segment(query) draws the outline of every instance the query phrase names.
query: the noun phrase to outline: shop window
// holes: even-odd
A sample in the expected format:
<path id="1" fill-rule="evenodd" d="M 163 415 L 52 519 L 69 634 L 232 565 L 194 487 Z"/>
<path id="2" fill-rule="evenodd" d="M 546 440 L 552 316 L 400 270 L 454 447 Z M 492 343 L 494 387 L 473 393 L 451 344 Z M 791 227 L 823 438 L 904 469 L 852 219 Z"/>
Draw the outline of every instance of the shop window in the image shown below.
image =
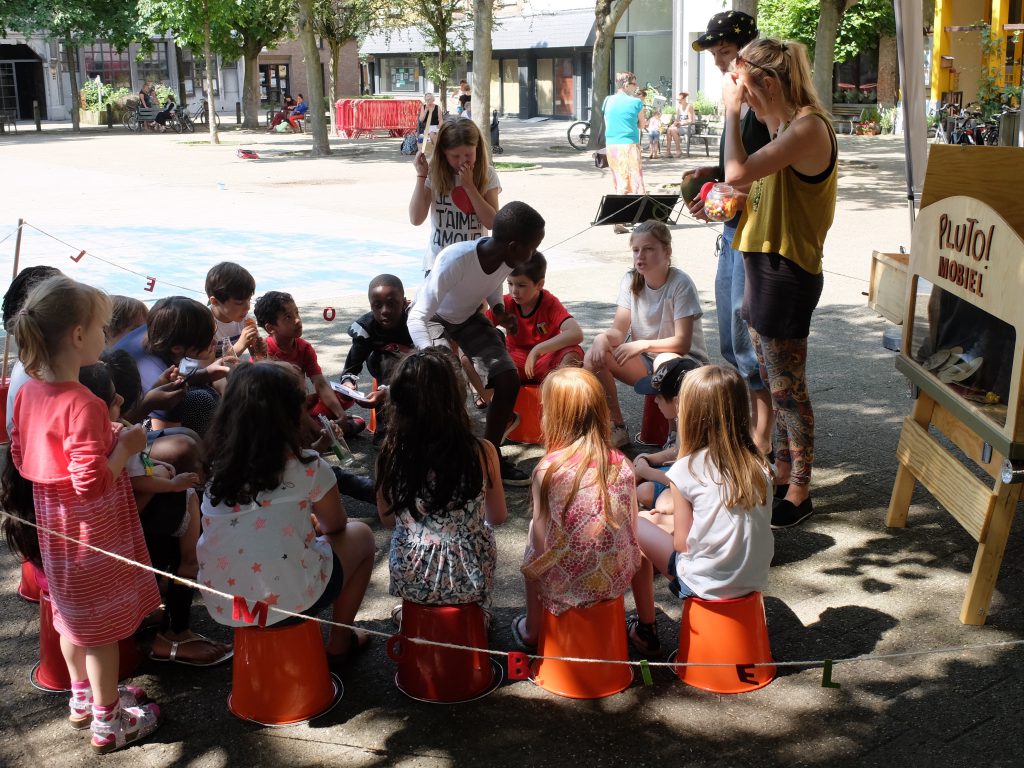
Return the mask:
<path id="1" fill-rule="evenodd" d="M 170 80 L 166 42 L 158 42 L 151 53 L 137 60 L 136 70 L 140 84 L 148 82 L 168 84 Z"/>
<path id="2" fill-rule="evenodd" d="M 632 0 L 624 18 L 618 28 L 623 32 L 672 31 L 672 11 L 671 4 L 661 0 Z M 637 42 L 642 45 L 642 40 Z"/>
<path id="3" fill-rule="evenodd" d="M 417 93 L 420 89 L 419 74 L 419 62 L 413 58 L 386 57 L 380 60 L 382 85 L 385 92 L 393 92 Z"/>
<path id="4" fill-rule="evenodd" d="M 571 117 L 575 115 L 575 80 L 572 60 L 567 58 L 554 59 L 554 76 L 553 80 L 554 102 L 554 114 L 558 116 Z"/>
<path id="5" fill-rule="evenodd" d="M 119 52 L 108 43 L 101 42 L 88 46 L 83 46 L 81 50 L 84 64 L 84 73 L 87 78 L 94 79 L 98 76 L 104 84 L 119 87 L 131 88 L 130 59 L 127 51 Z"/>

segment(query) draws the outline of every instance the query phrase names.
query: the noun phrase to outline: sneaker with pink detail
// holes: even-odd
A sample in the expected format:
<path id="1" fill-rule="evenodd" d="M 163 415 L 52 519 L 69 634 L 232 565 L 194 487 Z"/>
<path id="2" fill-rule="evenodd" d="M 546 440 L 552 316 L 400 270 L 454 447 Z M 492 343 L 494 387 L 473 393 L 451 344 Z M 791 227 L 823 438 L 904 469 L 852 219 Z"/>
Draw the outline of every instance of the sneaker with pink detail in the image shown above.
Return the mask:
<path id="1" fill-rule="evenodd" d="M 91 687 L 87 684 L 81 687 L 76 687 L 80 684 L 72 684 L 72 695 L 69 703 L 70 713 L 68 719 L 71 726 L 78 731 L 89 727 L 93 718 L 92 712 L 94 701 Z M 131 707 L 140 706 L 151 702 L 145 691 L 139 687 L 128 685 L 122 685 L 118 687 L 119 701 L 122 707 Z"/>
<path id="2" fill-rule="evenodd" d="M 160 724 L 160 709 L 157 704 L 152 703 L 137 707 L 123 707 L 119 702 L 111 707 L 93 706 L 93 713 L 91 746 L 96 753 L 105 754 L 121 749 L 137 742 L 154 732 Z"/>

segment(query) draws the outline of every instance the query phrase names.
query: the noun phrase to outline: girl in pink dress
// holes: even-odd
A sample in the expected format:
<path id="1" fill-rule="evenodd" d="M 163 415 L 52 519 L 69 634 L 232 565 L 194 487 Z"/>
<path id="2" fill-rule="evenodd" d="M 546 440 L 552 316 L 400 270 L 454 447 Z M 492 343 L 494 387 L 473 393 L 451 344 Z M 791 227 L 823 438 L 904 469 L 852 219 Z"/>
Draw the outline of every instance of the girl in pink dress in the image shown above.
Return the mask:
<path id="1" fill-rule="evenodd" d="M 527 596 L 527 612 L 513 620 L 512 631 L 517 644 L 530 652 L 536 645 L 542 609 L 558 615 L 573 607 L 583 607 L 624 595 L 640 565 L 641 554 L 636 535 L 637 507 L 633 466 L 623 454 L 611 446 L 608 408 L 603 388 L 594 374 L 574 367 L 555 370 L 545 378 L 542 389 L 543 412 L 542 423 L 546 453 L 534 472 L 532 485 L 533 515 L 523 567 Z"/>
<path id="2" fill-rule="evenodd" d="M 14 405 L 15 424 L 11 437 L 12 459 L 23 477 L 33 483 L 33 496 L 43 565 L 53 606 L 53 619 L 72 681 L 71 724 L 76 728 L 92 727 L 92 748 L 101 754 L 119 749 L 151 733 L 158 725 L 160 708 L 154 703 L 141 704 L 139 689 L 118 690 L 118 641 L 132 635 L 144 617 L 161 605 L 155 577 L 149 572 L 55 535 L 51 531 L 148 566 L 149 558 L 125 467 L 126 460 L 146 448 L 146 433 L 141 426 L 124 429 L 110 422 L 107 405 L 77 381 L 80 367 L 96 363 L 105 346 L 104 329 L 111 315 L 109 298 L 100 291 L 62 276 L 49 279 L 34 288 L 11 324 L 26 372 L 32 377 L 18 392 Z"/>

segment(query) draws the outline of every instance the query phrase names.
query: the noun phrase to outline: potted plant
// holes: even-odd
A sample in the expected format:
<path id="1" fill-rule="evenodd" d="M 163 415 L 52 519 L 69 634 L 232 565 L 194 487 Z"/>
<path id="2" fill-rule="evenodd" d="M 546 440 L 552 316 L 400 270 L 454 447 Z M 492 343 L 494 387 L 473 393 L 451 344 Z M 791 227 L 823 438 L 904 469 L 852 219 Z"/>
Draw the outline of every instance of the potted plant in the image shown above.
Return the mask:
<path id="1" fill-rule="evenodd" d="M 880 125 L 881 119 L 877 108 L 873 107 L 867 107 L 861 111 L 860 118 L 855 127 L 855 131 L 857 135 L 878 135 L 880 132 Z"/>

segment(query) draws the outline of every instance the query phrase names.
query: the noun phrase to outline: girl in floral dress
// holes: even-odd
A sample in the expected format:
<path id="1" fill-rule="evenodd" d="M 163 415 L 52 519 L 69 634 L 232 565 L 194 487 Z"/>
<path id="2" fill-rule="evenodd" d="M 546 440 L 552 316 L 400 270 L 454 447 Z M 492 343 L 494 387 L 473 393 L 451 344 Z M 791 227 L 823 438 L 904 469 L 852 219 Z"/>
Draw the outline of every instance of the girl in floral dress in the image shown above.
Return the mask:
<path id="1" fill-rule="evenodd" d="M 492 528 L 504 522 L 507 514 L 497 451 L 488 441 L 474 437 L 464 403 L 465 395 L 448 351 L 432 347 L 412 353 L 400 362 L 390 383 L 388 430 L 377 461 L 378 511 L 383 525 L 394 529 L 389 553 L 390 594 L 424 605 L 477 604 L 489 611 L 497 553 Z"/>
<path id="2" fill-rule="evenodd" d="M 525 577 L 528 611 L 514 620 L 511 630 L 518 646 L 532 651 L 536 644 L 542 609 L 558 615 L 572 608 L 588 606 L 623 595 L 640 565 L 641 554 L 636 535 L 637 505 L 633 467 L 623 454 L 611 446 L 608 410 L 604 390 L 595 375 L 582 369 L 568 368 L 553 371 L 544 381 L 542 392 L 543 409 L 542 424 L 546 454 L 535 470 L 532 484 L 533 516 L 522 571 Z"/>

